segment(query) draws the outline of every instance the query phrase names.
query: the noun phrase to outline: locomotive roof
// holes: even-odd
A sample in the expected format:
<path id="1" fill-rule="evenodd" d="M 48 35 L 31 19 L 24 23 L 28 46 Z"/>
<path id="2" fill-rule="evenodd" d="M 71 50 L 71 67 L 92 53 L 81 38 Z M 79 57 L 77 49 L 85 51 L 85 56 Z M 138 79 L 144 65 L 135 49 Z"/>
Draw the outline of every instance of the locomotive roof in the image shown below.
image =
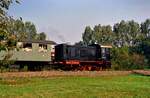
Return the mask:
<path id="1" fill-rule="evenodd" d="M 102 48 L 112 48 L 112 46 L 110 45 L 101 45 Z"/>
<path id="2" fill-rule="evenodd" d="M 56 45 L 57 43 L 53 41 L 45 40 L 46 41 L 40 40 L 23 40 L 18 42 L 31 43 L 36 43 L 45 44 L 49 44 Z"/>
<path id="3" fill-rule="evenodd" d="M 89 46 L 98 45 L 102 47 L 103 48 L 112 48 L 112 46 L 110 45 L 106 45 L 94 44 L 90 44 L 92 45 L 87 45 Z M 85 45 L 74 45 L 62 44 L 57 44 L 60 45 L 65 45 L 70 46 L 83 47 L 88 47 Z"/>

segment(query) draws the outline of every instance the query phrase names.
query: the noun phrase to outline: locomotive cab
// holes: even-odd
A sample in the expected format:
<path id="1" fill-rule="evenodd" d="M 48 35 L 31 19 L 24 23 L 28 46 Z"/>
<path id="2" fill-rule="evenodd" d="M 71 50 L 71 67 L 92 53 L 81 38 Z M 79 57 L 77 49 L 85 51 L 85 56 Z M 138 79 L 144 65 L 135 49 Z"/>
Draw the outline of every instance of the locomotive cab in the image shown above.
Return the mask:
<path id="1" fill-rule="evenodd" d="M 107 68 L 111 68 L 111 63 L 110 50 L 112 47 L 113 46 L 109 46 L 101 45 L 101 57 L 103 61 L 104 61 Z"/>
<path id="2" fill-rule="evenodd" d="M 101 49 L 102 59 L 109 61 L 110 61 L 110 48 L 111 50 L 112 46 L 101 46 Z"/>

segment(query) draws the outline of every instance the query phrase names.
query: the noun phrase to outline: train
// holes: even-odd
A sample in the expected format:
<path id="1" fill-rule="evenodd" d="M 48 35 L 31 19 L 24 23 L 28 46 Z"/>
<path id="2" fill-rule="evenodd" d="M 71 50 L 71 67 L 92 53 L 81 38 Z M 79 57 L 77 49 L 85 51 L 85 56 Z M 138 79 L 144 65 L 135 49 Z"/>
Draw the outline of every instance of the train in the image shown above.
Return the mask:
<path id="1" fill-rule="evenodd" d="M 86 46 L 69 45 L 65 44 L 60 44 L 55 46 L 55 60 L 54 64 L 59 66 L 57 67 L 66 70 L 86 70 L 90 71 L 95 70 L 100 70 L 109 69 L 111 68 L 111 64 L 110 49 L 113 47 L 109 46 L 106 46 L 95 44 L 90 45 Z"/>
<path id="2" fill-rule="evenodd" d="M 46 66 L 51 68 L 65 70 L 90 70 L 88 71 L 97 70 L 102 70 L 111 68 L 111 63 L 110 52 L 111 46 L 107 46 L 95 44 L 93 44 L 86 46 L 71 45 L 65 44 L 57 44 L 56 42 L 52 41 L 39 41 L 30 40 L 26 40 L 22 41 L 18 41 L 14 50 L 8 52 L 14 55 L 8 60 L 13 61 L 15 61 L 14 64 L 10 65 L 11 68 L 13 68 L 13 66 L 18 66 L 17 68 L 21 69 L 25 67 L 23 66 L 27 66 L 28 70 L 33 71 L 41 70 L 42 68 Z M 1 51 L 0 54 L 0 60 L 3 60 L 5 54 L 6 55 L 7 54 L 6 51 Z"/>

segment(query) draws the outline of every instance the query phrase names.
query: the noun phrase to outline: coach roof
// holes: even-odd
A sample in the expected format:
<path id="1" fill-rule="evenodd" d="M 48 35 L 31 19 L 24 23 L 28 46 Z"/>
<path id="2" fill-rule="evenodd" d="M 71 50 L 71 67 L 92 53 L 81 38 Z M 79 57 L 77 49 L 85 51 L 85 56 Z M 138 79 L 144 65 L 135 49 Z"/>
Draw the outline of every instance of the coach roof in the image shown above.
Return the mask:
<path id="1" fill-rule="evenodd" d="M 46 41 L 40 40 L 21 40 L 23 41 L 19 41 L 17 42 L 30 43 L 36 43 L 45 44 L 49 44 L 56 45 L 57 43 L 53 41 L 45 40 Z"/>

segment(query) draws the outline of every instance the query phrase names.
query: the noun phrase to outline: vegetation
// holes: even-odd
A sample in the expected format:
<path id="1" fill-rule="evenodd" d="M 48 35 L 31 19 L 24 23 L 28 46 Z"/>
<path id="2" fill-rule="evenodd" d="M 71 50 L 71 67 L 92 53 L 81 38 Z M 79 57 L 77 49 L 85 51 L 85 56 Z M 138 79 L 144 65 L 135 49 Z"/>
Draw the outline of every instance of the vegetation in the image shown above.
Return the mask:
<path id="1" fill-rule="evenodd" d="M 112 55 L 111 53 L 112 57 L 112 69 L 117 70 L 125 70 L 140 69 L 144 69 L 144 65 L 146 65 L 144 60 L 144 56 L 140 54 L 136 53 L 130 53 L 129 49 L 130 50 L 128 47 L 120 47 L 122 48 L 117 49 L 119 48 L 113 48 L 112 51 Z"/>
<path id="2" fill-rule="evenodd" d="M 33 25 L 33 23 L 28 21 L 24 22 L 23 21 L 21 17 L 20 19 L 14 20 L 16 19 L 11 19 L 12 24 L 11 22 L 11 24 L 7 26 L 9 28 L 7 30 L 12 33 L 12 34 L 16 36 L 16 39 L 20 41 L 21 40 L 46 40 L 46 34 L 44 32 L 40 33 L 37 33 L 36 27 L 34 23 Z"/>
<path id="3" fill-rule="evenodd" d="M 56 98 L 105 98 L 135 98 L 133 97 L 140 98 L 146 98 L 150 97 L 149 92 L 150 94 L 150 78 L 145 76 L 132 75 L 124 76 L 110 76 L 112 75 L 108 76 L 102 77 L 104 76 L 96 77 L 61 77 L 41 78 L 9 78 L 1 79 L 0 82 L 0 91 L 1 89 L 0 96 L 1 98 L 16 97 L 27 98 L 25 97 L 32 98 L 38 98 L 36 97 L 45 98 L 51 98 L 49 97 Z"/>
<path id="4" fill-rule="evenodd" d="M 115 69 L 120 70 L 139 69 L 150 68 L 149 61 L 150 63 L 150 55 L 149 57 L 150 51 L 149 52 L 150 43 L 150 19 L 148 19 L 144 22 L 140 24 L 139 23 L 134 21 L 135 20 L 127 21 L 122 20 L 121 22 L 114 24 L 113 28 L 109 25 L 103 26 L 99 24 L 100 25 L 95 25 L 93 29 L 89 26 L 86 27 L 82 37 L 83 37 L 83 41 L 81 41 L 78 43 L 75 44 L 80 45 L 88 45 L 94 43 L 105 45 L 112 45 L 113 47 L 112 52 L 111 50 L 112 58 L 112 64 L 113 64 L 112 68 Z"/>

